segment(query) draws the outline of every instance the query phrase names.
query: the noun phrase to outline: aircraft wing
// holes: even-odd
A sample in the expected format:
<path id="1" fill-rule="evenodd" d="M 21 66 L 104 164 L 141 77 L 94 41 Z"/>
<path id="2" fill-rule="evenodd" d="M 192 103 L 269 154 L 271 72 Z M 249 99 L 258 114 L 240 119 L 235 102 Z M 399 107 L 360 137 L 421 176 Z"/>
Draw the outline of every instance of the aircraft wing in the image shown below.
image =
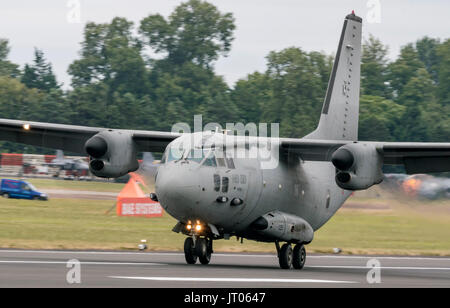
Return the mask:
<path id="1" fill-rule="evenodd" d="M 450 172 L 450 143 L 422 143 L 400 142 L 369 142 L 359 141 L 366 143 L 374 144 L 378 152 L 383 156 L 384 164 L 393 165 L 404 165 L 405 169 L 408 174 L 436 172 Z M 294 139 L 280 138 L 281 147 L 285 152 L 298 154 L 303 160 L 318 161 L 330 161 L 332 154 L 340 147 L 353 141 L 335 141 L 304 139 Z"/>
<path id="2" fill-rule="evenodd" d="M 0 141 L 8 141 L 49 148 L 57 149 L 86 155 L 84 148 L 85 142 L 91 137 L 107 128 L 90 127 L 70 125 L 35 122 L 5 119 L 0 119 Z M 163 152 L 168 144 L 180 135 L 170 133 L 162 132 L 135 130 L 122 130 L 132 133 L 134 140 L 138 146 L 140 151 L 144 151 Z"/>

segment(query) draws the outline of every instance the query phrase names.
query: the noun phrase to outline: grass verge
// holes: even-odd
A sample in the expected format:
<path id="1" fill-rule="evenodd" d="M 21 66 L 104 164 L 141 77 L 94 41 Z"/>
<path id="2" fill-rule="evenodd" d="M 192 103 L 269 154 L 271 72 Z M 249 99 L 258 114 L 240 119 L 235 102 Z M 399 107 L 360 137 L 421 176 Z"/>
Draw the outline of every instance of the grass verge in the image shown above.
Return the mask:
<path id="1" fill-rule="evenodd" d="M 182 250 L 184 237 L 171 231 L 176 221 L 167 214 L 160 218 L 117 217 L 114 210 L 107 212 L 115 202 L 101 200 L 99 201 L 76 199 L 56 199 L 46 202 L 9 199 L 0 199 L 0 248 L 50 249 L 77 249 L 136 250 L 141 239 L 147 239 L 150 250 L 159 251 L 169 250 L 171 251 Z M 432 202 L 426 206 L 422 204 L 405 205 L 398 201 L 390 201 L 390 210 L 350 209 L 343 208 L 321 229 L 315 235 L 315 239 L 308 247 L 308 252 L 331 252 L 334 247 L 338 247 L 348 254 L 389 254 L 412 255 L 450 255 L 450 215 L 448 202 Z M 246 241 L 242 245 L 233 238 L 229 241 L 221 240 L 215 243 L 215 251 L 274 252 L 274 245 L 270 244 Z M 353 198 L 349 203 L 364 203 L 369 209 L 371 203 L 379 204 L 379 200 Z"/>

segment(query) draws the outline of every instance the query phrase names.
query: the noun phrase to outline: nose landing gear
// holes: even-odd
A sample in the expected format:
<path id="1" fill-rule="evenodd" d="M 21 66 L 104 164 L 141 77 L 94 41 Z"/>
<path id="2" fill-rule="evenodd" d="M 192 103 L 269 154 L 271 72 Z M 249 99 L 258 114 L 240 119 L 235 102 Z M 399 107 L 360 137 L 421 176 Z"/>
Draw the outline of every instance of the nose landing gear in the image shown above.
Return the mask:
<path id="1" fill-rule="evenodd" d="M 194 264 L 199 260 L 201 264 L 205 265 L 209 264 L 211 259 L 211 255 L 213 252 L 213 240 L 209 238 L 204 237 L 202 238 L 198 236 L 194 235 L 191 237 L 186 238 L 184 245 L 184 250 L 186 262 L 189 264 Z"/>
<path id="2" fill-rule="evenodd" d="M 304 265 L 306 261 L 306 251 L 303 244 L 295 244 L 295 246 L 293 250 L 290 243 L 284 244 L 280 249 L 279 242 L 275 242 L 276 246 L 279 260 L 280 267 L 283 269 L 290 269 L 292 266 L 296 269 L 303 269 Z"/>

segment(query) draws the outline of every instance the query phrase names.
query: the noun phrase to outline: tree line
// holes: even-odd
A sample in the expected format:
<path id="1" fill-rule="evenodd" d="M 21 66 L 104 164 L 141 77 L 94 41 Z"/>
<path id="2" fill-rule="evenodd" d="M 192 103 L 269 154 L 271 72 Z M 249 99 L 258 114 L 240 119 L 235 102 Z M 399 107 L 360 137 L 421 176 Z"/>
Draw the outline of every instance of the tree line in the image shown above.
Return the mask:
<path id="1" fill-rule="evenodd" d="M 334 57 L 321 52 L 306 52 L 298 46 L 268 53 L 265 72 L 252 72 L 230 86 L 214 71 L 214 62 L 231 52 L 235 22 L 233 14 L 220 12 L 214 5 L 202 0 L 190 0 L 181 4 L 166 18 L 159 14 L 150 15 L 136 24 L 118 16 L 109 23 L 100 24 L 91 22 L 86 24 L 78 58 L 67 68 L 71 78 L 71 89 L 64 90 L 53 72 L 51 63 L 46 59 L 43 51 L 36 47 L 33 61 L 22 68 L 8 59 L 11 46 L 7 39 L 0 39 L 0 117 L 5 118 L 104 127 L 169 131 L 174 123 L 185 122 L 192 124 L 194 115 L 202 114 L 204 123 L 215 122 L 225 127 L 226 122 L 280 123 L 280 136 L 299 138 L 314 130 L 318 122 Z M 447 142 L 450 135 L 450 39 L 443 40 L 425 37 L 402 47 L 399 56 L 394 60 L 387 59 L 388 47 L 371 35 L 363 44 L 361 71 L 360 119 L 359 139 L 378 141 L 421 141 Z M 32 147 L 2 142 L 2 152 L 47 152 Z"/>

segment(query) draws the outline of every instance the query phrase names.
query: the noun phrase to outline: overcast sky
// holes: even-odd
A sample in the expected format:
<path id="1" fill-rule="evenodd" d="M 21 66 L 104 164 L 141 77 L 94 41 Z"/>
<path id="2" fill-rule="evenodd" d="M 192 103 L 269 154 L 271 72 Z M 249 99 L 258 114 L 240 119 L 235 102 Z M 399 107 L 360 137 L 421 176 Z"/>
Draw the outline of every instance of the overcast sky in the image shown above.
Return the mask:
<path id="1" fill-rule="evenodd" d="M 398 55 L 400 47 L 426 35 L 435 38 L 445 39 L 450 37 L 450 1 L 446 0 L 339 0 L 309 0 L 208 0 L 220 8 L 220 12 L 232 12 L 236 20 L 237 27 L 231 52 L 227 58 L 221 58 L 216 64 L 217 73 L 223 75 L 227 81 L 231 85 L 237 80 L 256 70 L 265 71 L 265 56 L 271 51 L 297 46 L 307 51 L 323 51 L 332 55 L 336 50 L 344 17 L 353 10 L 364 19 L 363 39 L 370 33 L 389 46 L 389 57 L 394 58 Z M 67 73 L 68 65 L 78 57 L 84 25 L 87 21 L 108 22 L 115 16 L 121 16 L 138 24 L 143 17 L 157 12 L 167 17 L 182 0 L 47 0 L 33 1 L 29 0 L 17 0 L 13 1 L 2 1 L 0 12 L 0 37 L 9 39 L 12 47 L 10 59 L 22 65 L 32 62 L 34 46 L 42 49 L 47 57 L 52 63 L 59 82 L 64 82 L 66 86 L 70 84 L 70 78 Z M 80 3 L 80 23 L 68 22 L 77 16 L 69 14 L 74 11 L 72 3 Z M 379 2 L 380 14 L 376 14 Z"/>

